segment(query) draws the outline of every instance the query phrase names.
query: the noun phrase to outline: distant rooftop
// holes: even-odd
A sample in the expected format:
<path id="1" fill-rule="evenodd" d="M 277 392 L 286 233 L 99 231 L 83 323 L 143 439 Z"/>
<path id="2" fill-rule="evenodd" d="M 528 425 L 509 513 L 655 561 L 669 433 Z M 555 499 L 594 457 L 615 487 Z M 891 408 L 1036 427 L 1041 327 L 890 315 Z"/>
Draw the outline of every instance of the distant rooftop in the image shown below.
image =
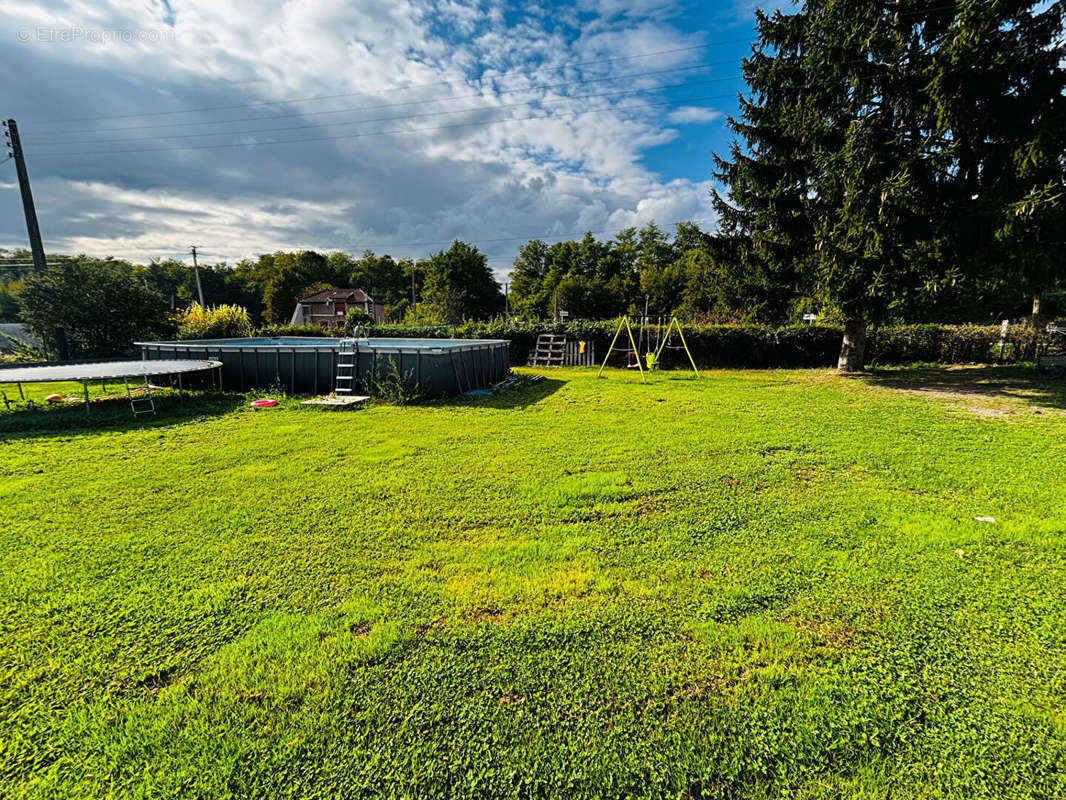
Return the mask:
<path id="1" fill-rule="evenodd" d="M 25 325 L 18 323 L 0 323 L 0 351 L 13 350 L 19 344 L 35 348 L 40 347 L 40 343 L 29 331 Z"/>
<path id="2" fill-rule="evenodd" d="M 369 301 L 374 302 L 366 292 L 360 289 L 340 288 L 334 287 L 321 290 L 313 294 L 307 295 L 299 298 L 298 302 L 304 303 L 327 302 L 341 300 L 339 301 L 362 303 Z"/>

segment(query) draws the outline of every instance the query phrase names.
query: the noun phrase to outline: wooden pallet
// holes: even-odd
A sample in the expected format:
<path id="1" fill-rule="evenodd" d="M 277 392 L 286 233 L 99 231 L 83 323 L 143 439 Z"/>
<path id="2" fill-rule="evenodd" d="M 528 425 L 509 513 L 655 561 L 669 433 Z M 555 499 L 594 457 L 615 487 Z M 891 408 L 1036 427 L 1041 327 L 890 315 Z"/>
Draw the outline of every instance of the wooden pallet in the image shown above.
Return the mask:
<path id="1" fill-rule="evenodd" d="M 565 335 L 551 334 L 540 334 L 536 344 L 530 352 L 527 366 L 553 366 L 557 367 L 568 366 L 594 366 L 598 363 L 596 360 L 594 342 L 590 340 L 583 342 L 569 338 Z"/>
<path id="2" fill-rule="evenodd" d="M 536 344 L 529 357 L 528 366 L 563 366 L 566 353 L 566 336 L 554 334 L 539 334 Z"/>

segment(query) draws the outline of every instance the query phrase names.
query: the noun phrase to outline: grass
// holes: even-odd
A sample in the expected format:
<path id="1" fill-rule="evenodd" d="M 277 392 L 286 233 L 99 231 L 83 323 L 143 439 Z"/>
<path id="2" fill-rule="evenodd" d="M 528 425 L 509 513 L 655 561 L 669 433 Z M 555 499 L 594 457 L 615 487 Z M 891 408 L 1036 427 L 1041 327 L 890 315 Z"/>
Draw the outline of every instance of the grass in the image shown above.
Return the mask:
<path id="1" fill-rule="evenodd" d="M 646 387 L 629 373 L 566 370 L 494 398 L 325 414 L 288 400 L 270 411 L 251 411 L 240 398 L 160 399 L 161 416 L 134 422 L 124 401 L 95 405 L 88 423 L 77 408 L 0 414 L 0 795 L 7 797 L 966 797 L 1063 797 L 1066 791 L 1066 617 L 1063 497 L 1066 456 L 1066 391 L 1021 369 L 879 370 L 860 380 L 813 371 L 708 372 L 700 382 L 660 373 Z"/>

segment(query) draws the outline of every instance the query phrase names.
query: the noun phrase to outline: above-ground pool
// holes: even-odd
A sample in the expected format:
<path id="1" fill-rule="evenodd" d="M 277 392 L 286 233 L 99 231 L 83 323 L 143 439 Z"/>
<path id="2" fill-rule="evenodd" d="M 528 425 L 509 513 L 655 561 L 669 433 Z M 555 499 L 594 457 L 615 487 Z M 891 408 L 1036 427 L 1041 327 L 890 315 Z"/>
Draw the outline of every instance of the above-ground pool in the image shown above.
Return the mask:
<path id="1" fill-rule="evenodd" d="M 328 337 L 229 338 L 228 339 L 138 342 L 143 359 L 176 359 L 213 360 L 221 362 L 222 388 L 239 392 L 254 388 L 269 389 L 278 385 L 293 394 L 325 394 L 337 390 L 337 365 L 341 339 Z M 357 390 L 372 394 L 371 388 L 375 383 L 395 375 L 410 383 L 417 383 L 425 395 L 432 397 L 447 397 L 475 389 L 485 389 L 504 379 L 509 371 L 509 343 L 505 340 L 419 339 L 369 338 L 356 340 L 354 359 Z"/>

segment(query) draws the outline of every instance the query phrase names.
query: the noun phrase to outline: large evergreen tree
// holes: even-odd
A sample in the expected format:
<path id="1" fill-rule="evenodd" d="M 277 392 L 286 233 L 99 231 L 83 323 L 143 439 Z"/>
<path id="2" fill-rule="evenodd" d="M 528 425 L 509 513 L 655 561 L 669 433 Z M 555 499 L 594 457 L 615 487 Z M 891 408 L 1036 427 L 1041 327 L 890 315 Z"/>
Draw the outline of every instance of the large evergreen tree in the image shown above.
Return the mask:
<path id="1" fill-rule="evenodd" d="M 717 175 L 728 188 L 728 196 L 715 195 L 724 237 L 741 255 L 740 268 L 778 292 L 781 305 L 814 297 L 824 311 L 845 320 L 840 369 L 861 369 L 866 327 L 924 302 L 1010 276 L 1047 285 L 1053 270 L 1040 243 L 1061 213 L 1063 176 L 1062 147 L 1062 3 L 1000 2 L 902 0 L 874 3 L 851 0 L 810 0 L 794 13 L 757 14 L 759 42 L 742 65 L 750 96 L 741 100 L 741 114 L 730 121 L 739 138 L 728 158 L 716 157 Z"/>

